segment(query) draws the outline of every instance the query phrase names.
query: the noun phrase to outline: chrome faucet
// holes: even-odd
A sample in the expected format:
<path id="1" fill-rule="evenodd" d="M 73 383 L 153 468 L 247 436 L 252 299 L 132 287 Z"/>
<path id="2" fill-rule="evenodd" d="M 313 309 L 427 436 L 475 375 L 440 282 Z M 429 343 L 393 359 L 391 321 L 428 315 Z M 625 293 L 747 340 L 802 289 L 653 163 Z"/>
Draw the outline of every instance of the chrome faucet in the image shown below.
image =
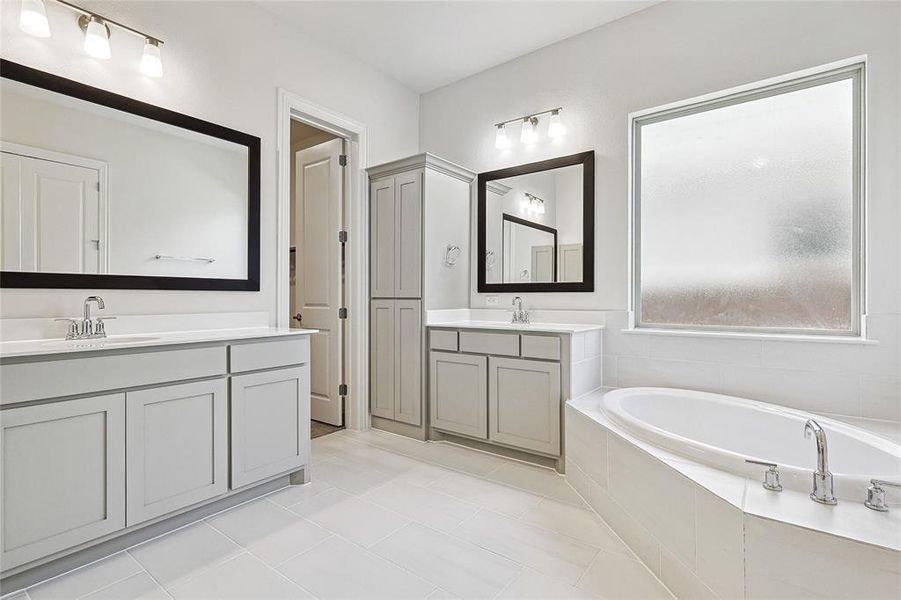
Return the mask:
<path id="1" fill-rule="evenodd" d="M 522 298 L 518 296 L 513 298 L 512 304 L 518 308 L 513 311 L 512 322 L 514 324 L 530 324 L 530 316 L 528 311 L 523 310 L 522 305 Z"/>
<path id="2" fill-rule="evenodd" d="M 804 435 L 807 440 L 813 434 L 815 438 L 817 447 L 817 468 L 813 475 L 813 489 L 810 495 L 811 499 L 819 503 L 831 505 L 835 505 L 837 501 L 834 495 L 833 476 L 828 468 L 828 451 L 825 431 L 815 420 L 810 419 L 805 422 Z"/>
<path id="3" fill-rule="evenodd" d="M 102 298 L 93 294 L 85 299 L 83 307 L 83 316 L 82 320 L 67 318 L 56 319 L 56 321 L 68 321 L 69 325 L 66 337 L 67 340 L 72 340 L 102 338 L 106 337 L 104 321 L 114 319 L 116 317 L 99 317 L 92 320 L 90 303 L 94 302 L 99 310 L 105 309 L 105 304 Z"/>

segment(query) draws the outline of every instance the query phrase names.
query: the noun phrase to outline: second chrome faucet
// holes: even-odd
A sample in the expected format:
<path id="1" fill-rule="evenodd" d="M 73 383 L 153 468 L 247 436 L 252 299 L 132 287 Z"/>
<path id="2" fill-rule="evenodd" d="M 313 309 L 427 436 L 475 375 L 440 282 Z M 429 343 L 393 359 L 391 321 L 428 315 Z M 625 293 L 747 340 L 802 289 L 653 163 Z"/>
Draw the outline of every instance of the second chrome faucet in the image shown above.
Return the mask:
<path id="1" fill-rule="evenodd" d="M 813 488 L 809 498 L 819 503 L 833 505 L 837 503 L 834 493 L 833 476 L 828 467 L 828 450 L 825 432 L 816 420 L 808 419 L 805 424 L 804 429 L 805 438 L 815 437 L 817 450 L 817 465 L 816 470 L 813 474 Z"/>

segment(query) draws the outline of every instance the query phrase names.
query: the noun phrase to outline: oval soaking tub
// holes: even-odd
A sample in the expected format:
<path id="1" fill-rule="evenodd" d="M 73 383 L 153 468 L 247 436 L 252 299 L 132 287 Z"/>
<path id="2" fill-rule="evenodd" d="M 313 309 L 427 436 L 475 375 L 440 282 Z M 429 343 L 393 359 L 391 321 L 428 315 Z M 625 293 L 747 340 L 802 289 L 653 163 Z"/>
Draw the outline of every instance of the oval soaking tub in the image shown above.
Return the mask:
<path id="1" fill-rule="evenodd" d="M 745 463 L 746 459 L 771 462 L 779 465 L 783 486 L 800 491 L 810 491 L 817 458 L 816 441 L 803 437 L 806 419 L 814 418 L 826 432 L 829 467 L 834 476 L 836 498 L 860 501 L 872 477 L 896 482 L 901 476 L 901 446 L 856 427 L 831 419 L 758 401 L 704 392 L 664 388 L 623 388 L 604 394 L 601 408 L 614 423 L 640 439 L 672 452 L 723 470 L 762 480 L 765 467 Z M 886 496 L 891 504 L 898 504 L 898 493 Z"/>

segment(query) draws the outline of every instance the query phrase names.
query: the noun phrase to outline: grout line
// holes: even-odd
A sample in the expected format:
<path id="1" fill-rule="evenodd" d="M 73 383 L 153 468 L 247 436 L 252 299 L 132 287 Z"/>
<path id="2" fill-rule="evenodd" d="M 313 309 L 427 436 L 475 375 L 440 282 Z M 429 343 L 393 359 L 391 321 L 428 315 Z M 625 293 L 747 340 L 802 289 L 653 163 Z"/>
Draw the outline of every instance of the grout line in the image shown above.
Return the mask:
<path id="1" fill-rule="evenodd" d="M 141 566 L 143 572 L 154 581 L 159 588 L 163 590 L 166 595 L 170 598 L 174 598 L 167 588 L 151 573 L 146 568 L 143 564 L 134 557 L 126 550 L 125 552 L 137 563 Z"/>
<path id="2" fill-rule="evenodd" d="M 100 558 L 45 580 L 43 580 L 28 587 L 11 593 L 2 597 L 5 600 L 8 598 L 11 599 L 14 594 L 21 592 L 27 593 L 28 590 L 33 589 L 59 579 L 65 576 L 69 575 L 93 565 L 103 562 L 119 554 L 124 553 L 128 554 L 127 548 L 114 553 Z M 137 573 L 137 571 L 117 580 L 113 583 L 117 583 Z M 106 586 L 89 591 L 88 594 L 104 589 Z M 143 570 L 143 566 L 139 561 L 135 560 L 139 567 Z M 30 594 L 27 595 L 30 599 Z"/>

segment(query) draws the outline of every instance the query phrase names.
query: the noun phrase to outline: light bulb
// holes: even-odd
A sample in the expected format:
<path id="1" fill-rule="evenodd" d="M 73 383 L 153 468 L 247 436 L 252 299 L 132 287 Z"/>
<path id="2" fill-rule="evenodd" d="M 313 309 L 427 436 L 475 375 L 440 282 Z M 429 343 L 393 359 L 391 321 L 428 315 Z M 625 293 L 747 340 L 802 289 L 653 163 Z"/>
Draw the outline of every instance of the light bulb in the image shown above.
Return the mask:
<path id="1" fill-rule="evenodd" d="M 548 129 L 548 136 L 552 138 L 560 138 L 564 136 L 566 131 L 561 118 L 559 109 L 555 109 L 551 113 Z"/>
<path id="2" fill-rule="evenodd" d="M 542 215 L 546 214 L 545 213 L 545 205 L 543 201 L 539 200 L 537 204 L 537 214 Z"/>
<path id="3" fill-rule="evenodd" d="M 49 24 L 44 5 L 42 0 L 22 0 L 19 18 L 19 28 L 26 33 L 38 37 L 45 38 L 51 35 Z"/>
<path id="4" fill-rule="evenodd" d="M 510 147 L 510 142 L 508 138 L 506 133 L 504 123 L 496 126 L 496 136 L 495 145 L 496 149 L 506 149 Z"/>
<path id="5" fill-rule="evenodd" d="M 535 117 L 527 117 L 523 119 L 521 134 L 521 142 L 524 144 L 531 144 L 535 142 L 537 138 L 536 128 L 538 119 Z"/>
<path id="6" fill-rule="evenodd" d="M 108 59 L 112 56 L 109 41 L 109 30 L 103 21 L 95 16 L 90 16 L 87 20 L 85 27 L 85 34 L 84 49 L 87 54 L 98 59 Z"/>
<path id="7" fill-rule="evenodd" d="M 150 38 L 146 38 L 140 65 L 140 69 L 146 76 L 155 78 L 162 77 L 163 73 L 163 69 L 159 44 L 157 40 Z"/>

